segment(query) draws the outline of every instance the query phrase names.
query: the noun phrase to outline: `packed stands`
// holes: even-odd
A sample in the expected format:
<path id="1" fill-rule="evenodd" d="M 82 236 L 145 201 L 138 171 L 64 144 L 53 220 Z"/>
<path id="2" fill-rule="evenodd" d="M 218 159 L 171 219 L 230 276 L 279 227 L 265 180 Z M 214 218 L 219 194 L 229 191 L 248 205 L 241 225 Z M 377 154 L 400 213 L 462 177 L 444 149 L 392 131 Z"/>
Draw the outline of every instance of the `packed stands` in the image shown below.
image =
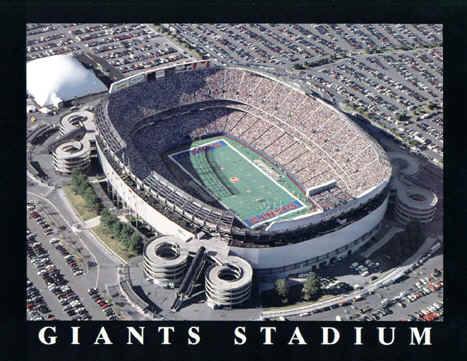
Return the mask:
<path id="1" fill-rule="evenodd" d="M 110 94 L 97 110 L 97 127 L 105 147 L 113 153 L 149 186 L 159 194 L 172 195 L 175 203 L 182 209 L 193 208 L 193 212 L 199 216 L 198 224 L 212 230 L 219 221 L 227 226 L 232 226 L 233 215 L 205 205 L 199 205 L 185 192 L 178 188 L 173 188 L 178 181 L 166 164 L 165 155 L 170 150 L 197 139 L 223 134 L 240 139 L 255 151 L 265 155 L 288 174 L 304 191 L 314 188 L 335 179 L 338 184 L 335 188 L 312 197 L 323 210 L 332 208 L 358 197 L 363 193 L 389 179 L 391 172 L 390 164 L 379 146 L 343 115 L 326 104 L 267 75 L 240 68 L 211 68 L 194 71 L 179 72 L 159 78 L 155 81 L 142 82 Z"/>

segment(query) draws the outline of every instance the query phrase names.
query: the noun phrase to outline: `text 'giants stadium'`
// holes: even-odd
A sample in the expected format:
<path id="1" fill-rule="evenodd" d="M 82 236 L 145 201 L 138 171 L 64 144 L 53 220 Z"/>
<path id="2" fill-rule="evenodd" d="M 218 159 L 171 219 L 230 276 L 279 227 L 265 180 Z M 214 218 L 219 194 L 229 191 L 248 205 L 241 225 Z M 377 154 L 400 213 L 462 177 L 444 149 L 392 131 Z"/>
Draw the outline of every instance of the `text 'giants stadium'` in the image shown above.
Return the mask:
<path id="1" fill-rule="evenodd" d="M 293 85 L 268 74 L 241 67 L 223 67 L 205 61 L 185 64 L 144 73 L 113 83 L 106 98 L 97 108 L 96 117 L 97 132 L 96 143 L 102 166 L 112 189 L 126 206 L 160 232 L 186 240 L 201 233 L 223 239 L 231 256 L 238 256 L 248 261 L 259 278 L 314 269 L 355 251 L 376 233 L 386 211 L 391 170 L 390 163 L 382 147 L 342 113 Z"/>

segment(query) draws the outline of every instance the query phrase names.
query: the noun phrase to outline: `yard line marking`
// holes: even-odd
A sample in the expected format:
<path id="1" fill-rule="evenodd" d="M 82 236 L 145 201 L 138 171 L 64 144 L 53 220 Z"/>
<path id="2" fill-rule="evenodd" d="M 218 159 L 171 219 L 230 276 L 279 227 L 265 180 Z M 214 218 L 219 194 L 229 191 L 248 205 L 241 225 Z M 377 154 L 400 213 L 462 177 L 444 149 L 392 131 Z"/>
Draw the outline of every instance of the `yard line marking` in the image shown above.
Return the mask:
<path id="1" fill-rule="evenodd" d="M 261 173 L 268 179 L 290 196 L 294 200 L 300 204 L 300 207 L 296 209 L 266 220 L 256 223 L 251 226 L 247 224 L 236 214 L 238 220 L 247 227 L 253 229 L 266 222 L 272 221 L 293 213 L 307 209 L 310 207 L 306 205 L 289 191 L 277 182 L 264 171 L 251 161 L 231 144 L 226 138 L 220 137 L 209 142 L 198 145 L 191 146 L 190 148 L 169 154 L 168 157 L 175 163 L 194 181 L 227 209 L 231 210 L 231 208 L 226 206 L 221 200 L 214 196 L 214 194 L 191 174 L 182 164 L 175 159 L 175 156 L 182 153 L 188 153 L 192 150 L 206 146 L 210 144 L 222 141 L 227 144 L 228 147 L 233 150 Z M 262 210 L 262 213 L 264 213 L 271 210 Z M 268 167 L 269 162 L 265 162 Z M 190 157 L 189 153 L 188 157 Z"/>

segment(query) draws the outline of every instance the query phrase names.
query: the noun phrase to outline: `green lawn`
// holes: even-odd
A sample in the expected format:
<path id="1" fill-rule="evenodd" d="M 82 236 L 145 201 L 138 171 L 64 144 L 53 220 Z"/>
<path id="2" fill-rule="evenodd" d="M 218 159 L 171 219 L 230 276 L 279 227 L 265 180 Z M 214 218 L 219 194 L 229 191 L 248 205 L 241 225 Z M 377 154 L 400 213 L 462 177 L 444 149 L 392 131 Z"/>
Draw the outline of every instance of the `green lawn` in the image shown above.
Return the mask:
<path id="1" fill-rule="evenodd" d="M 127 262 L 131 257 L 137 256 L 137 254 L 127 249 L 119 240 L 114 238 L 107 230 L 105 226 L 101 224 L 101 225 L 94 227 L 92 230 L 98 238 L 99 238 L 110 248 L 117 254 Z"/>
<path id="2" fill-rule="evenodd" d="M 81 218 L 81 219 L 85 221 L 95 217 L 99 215 L 94 211 L 88 209 L 85 204 L 85 200 L 79 195 L 76 194 L 72 192 L 71 186 L 66 186 L 63 188 L 67 197 L 70 201 L 73 207 L 78 213 Z"/>

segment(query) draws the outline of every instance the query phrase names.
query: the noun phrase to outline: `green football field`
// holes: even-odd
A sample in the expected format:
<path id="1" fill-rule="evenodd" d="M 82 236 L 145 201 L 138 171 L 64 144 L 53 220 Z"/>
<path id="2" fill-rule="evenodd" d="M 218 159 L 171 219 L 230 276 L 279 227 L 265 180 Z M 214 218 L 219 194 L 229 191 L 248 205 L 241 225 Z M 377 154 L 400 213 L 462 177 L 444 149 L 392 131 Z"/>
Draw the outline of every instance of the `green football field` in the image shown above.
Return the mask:
<path id="1" fill-rule="evenodd" d="M 170 159 L 176 163 L 181 169 L 201 186 L 208 190 L 217 200 L 227 208 L 233 211 L 245 226 L 253 228 L 261 224 L 298 216 L 308 211 L 311 204 L 296 185 L 279 170 L 262 157 L 236 141 L 226 137 L 221 136 L 191 143 L 191 146 L 169 155 Z"/>

